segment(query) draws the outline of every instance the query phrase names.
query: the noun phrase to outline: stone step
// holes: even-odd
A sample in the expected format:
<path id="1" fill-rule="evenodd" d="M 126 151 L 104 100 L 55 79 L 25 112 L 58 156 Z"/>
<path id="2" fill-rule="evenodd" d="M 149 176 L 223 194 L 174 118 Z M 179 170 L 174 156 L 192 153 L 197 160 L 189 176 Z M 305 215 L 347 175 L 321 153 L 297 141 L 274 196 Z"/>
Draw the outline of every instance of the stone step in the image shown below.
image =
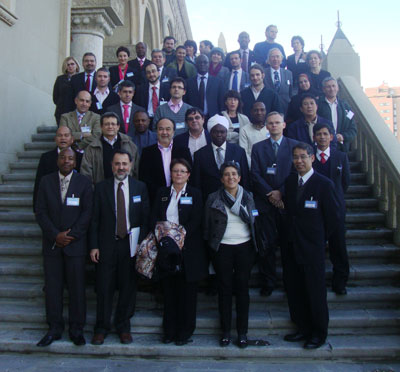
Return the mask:
<path id="1" fill-rule="evenodd" d="M 379 212 L 357 212 L 349 211 L 346 215 L 346 223 L 351 223 L 355 224 L 360 223 L 366 223 L 379 224 L 385 221 L 385 216 L 383 213 Z"/>
<path id="2" fill-rule="evenodd" d="M 55 135 L 57 128 L 57 126 L 41 126 L 37 127 L 37 133 L 53 133 L 51 134 Z"/>
<path id="3" fill-rule="evenodd" d="M 43 151 L 37 151 L 31 150 L 29 151 L 19 152 L 17 153 L 17 157 L 19 160 L 28 161 L 34 161 L 38 162 L 40 158 L 40 157 L 43 153 Z"/>
<path id="4" fill-rule="evenodd" d="M 14 208 L 30 208 L 30 210 L 32 210 L 33 202 L 32 196 L 12 197 L 7 197 L 9 196 L 5 197 L 0 197 L 0 208 L 5 209 L 6 207 L 8 211 L 9 211 Z"/>
<path id="5" fill-rule="evenodd" d="M 54 143 L 55 133 L 39 133 L 37 134 L 33 134 L 32 137 L 31 136 L 33 142 L 52 142 L 54 147 Z"/>
<path id="6" fill-rule="evenodd" d="M 0 208 L 0 222 L 4 222 L 23 223 L 35 223 L 35 217 L 33 212 L 31 211 L 22 211 L 2 212 Z"/>
<path id="7" fill-rule="evenodd" d="M 352 172 L 361 172 L 361 162 L 355 161 L 350 161 L 349 163 L 351 173 Z"/>
<path id="8" fill-rule="evenodd" d="M 347 209 L 365 210 L 366 209 L 374 209 L 376 210 L 378 206 L 378 200 L 374 198 L 355 198 L 353 199 L 346 199 L 346 205 Z"/>
<path id="9" fill-rule="evenodd" d="M 2 177 L 4 182 L 8 184 L 14 184 L 24 186 L 30 185 L 34 183 L 36 172 L 28 172 L 26 173 L 16 173 L 4 174 Z"/>
<path id="10" fill-rule="evenodd" d="M 31 173 L 33 170 L 35 173 L 38 165 L 38 162 L 34 161 L 21 161 L 17 162 L 11 163 L 10 164 L 9 166 L 12 173 L 22 173 L 24 172 Z"/>
<path id="11" fill-rule="evenodd" d="M 7 185 L 3 184 L 5 185 L 0 185 L 0 196 L 5 197 L 3 196 L 12 197 L 32 197 L 33 190 L 33 186 L 23 185 Z"/>
<path id="12" fill-rule="evenodd" d="M 366 183 L 366 174 L 361 172 L 355 172 L 350 174 L 350 180 L 352 184 L 359 184 Z"/>
<path id="13" fill-rule="evenodd" d="M 36 224 L 28 224 L 15 226 L 15 224 L 13 225 L 5 225 L 3 223 L 0 227 L 0 237 L 14 237 L 16 236 L 20 238 L 34 238 L 41 237 L 42 235 L 41 231 L 38 225 Z"/>
<path id="14" fill-rule="evenodd" d="M 24 148 L 25 150 L 29 150 L 42 151 L 43 152 L 51 150 L 55 147 L 54 142 L 45 142 L 41 141 L 43 142 L 36 142 L 26 143 L 24 144 Z"/>
<path id="15" fill-rule="evenodd" d="M 135 357 L 151 360 L 171 360 L 182 361 L 193 360 L 190 370 L 196 371 L 196 363 L 199 359 L 228 360 L 237 363 L 247 361 L 246 372 L 250 363 L 261 361 L 267 365 L 275 361 L 296 362 L 296 366 L 305 361 L 326 360 L 340 360 L 349 362 L 365 360 L 397 361 L 400 355 L 400 336 L 392 335 L 372 335 L 363 337 L 355 336 L 329 335 L 325 345 L 315 350 L 304 350 L 301 343 L 290 343 L 283 341 L 283 335 L 267 337 L 270 345 L 266 347 L 250 347 L 241 350 L 232 344 L 227 347 L 221 348 L 218 343 L 219 337 L 212 335 L 195 335 L 192 343 L 179 347 L 172 344 L 165 345 L 161 343 L 161 338 L 159 334 L 133 334 L 133 343 L 128 345 L 122 345 L 116 334 L 110 334 L 101 346 L 90 345 L 91 332 L 86 332 L 85 336 L 88 342 L 86 346 L 77 347 L 70 342 L 65 333 L 62 339 L 45 348 L 39 348 L 35 345 L 43 336 L 43 330 L 10 330 L 0 333 L 0 352 L 16 352 L 24 354 L 45 353 L 49 356 L 58 356 L 63 355 L 89 357 L 129 357 L 132 362 Z M 249 339 L 257 339 L 258 333 L 249 334 Z M 214 371 L 225 370 L 225 363 Z M 170 370 L 183 370 L 176 367 Z M 303 371 L 297 368 L 290 371 Z M 287 371 L 286 367 L 281 371 Z M 205 370 L 210 370 L 207 366 Z"/>
<path id="16" fill-rule="evenodd" d="M 354 185 L 350 185 L 346 192 L 345 197 L 346 199 L 359 198 L 364 198 L 372 195 L 372 186 L 368 185 L 360 185 L 352 184 Z"/>

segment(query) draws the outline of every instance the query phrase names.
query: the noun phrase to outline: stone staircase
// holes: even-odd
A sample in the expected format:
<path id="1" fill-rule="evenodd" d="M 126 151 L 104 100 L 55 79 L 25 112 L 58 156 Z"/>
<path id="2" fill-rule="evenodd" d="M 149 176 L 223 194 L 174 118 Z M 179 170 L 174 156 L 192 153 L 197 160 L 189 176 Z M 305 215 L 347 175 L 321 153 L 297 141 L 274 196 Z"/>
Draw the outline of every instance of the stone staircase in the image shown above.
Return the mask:
<path id="1" fill-rule="evenodd" d="M 378 201 L 372 197 L 372 188 L 366 184 L 366 178 L 358 162 L 351 162 L 352 182 L 347 197 L 348 213 L 346 219 L 348 228 L 347 237 L 351 268 L 347 296 L 338 296 L 329 291 L 330 325 L 327 343 L 320 350 L 306 351 L 299 344 L 285 343 L 282 336 L 292 329 L 288 313 L 286 298 L 282 289 L 277 289 L 270 298 L 259 297 L 257 288 L 252 288 L 249 324 L 249 337 L 267 339 L 272 344 L 267 347 L 250 347 L 242 351 L 234 346 L 223 348 L 218 347 L 219 329 L 216 297 L 207 297 L 204 293 L 199 294 L 197 327 L 193 343 L 182 347 L 161 344 L 162 308 L 150 291 L 139 291 L 136 314 L 132 320 L 133 345 L 121 345 L 115 334 L 111 334 L 102 346 L 75 347 L 67 338 L 67 331 L 62 339 L 45 349 L 38 349 L 35 344 L 43 335 L 46 329 L 44 306 L 40 230 L 35 221 L 32 211 L 32 191 L 36 167 L 41 153 L 53 148 L 54 127 L 40 127 L 32 137 L 32 142 L 25 145 L 24 151 L 17 154 L 18 160 L 10 164 L 10 173 L 3 175 L 0 192 L 0 352 L 41 353 L 70 355 L 157 358 L 173 360 L 212 360 L 229 358 L 258 362 L 273 361 L 281 362 L 291 361 L 308 362 L 316 360 L 364 361 L 369 360 L 393 361 L 400 356 L 400 287 L 400 248 L 392 244 L 392 231 L 384 227 L 385 215 L 377 211 Z M 87 287 L 88 309 L 86 337 L 90 340 L 95 319 L 95 296 L 91 283 Z M 330 262 L 327 262 L 327 279 L 329 284 L 331 273 Z M 93 266 L 88 263 L 89 279 L 93 273 Z M 254 269 L 253 284 L 256 273 Z"/>

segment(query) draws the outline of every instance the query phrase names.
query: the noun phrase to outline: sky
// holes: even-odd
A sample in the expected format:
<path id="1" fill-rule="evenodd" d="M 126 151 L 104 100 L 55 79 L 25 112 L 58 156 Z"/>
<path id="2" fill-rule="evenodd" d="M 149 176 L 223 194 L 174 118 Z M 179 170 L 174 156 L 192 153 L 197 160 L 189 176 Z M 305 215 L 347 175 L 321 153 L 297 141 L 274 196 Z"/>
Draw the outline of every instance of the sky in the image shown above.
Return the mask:
<path id="1" fill-rule="evenodd" d="M 337 11 L 339 11 L 342 30 L 361 59 L 361 83 L 364 88 L 379 86 L 384 80 L 391 86 L 400 86 L 400 2 L 396 0 L 383 0 L 379 1 L 363 0 L 337 0 L 333 1 L 295 0 L 277 1 L 277 10 L 271 5 L 273 1 L 259 0 L 244 1 L 230 0 L 186 0 L 186 4 L 194 40 L 198 43 L 204 39 L 210 40 L 214 45 L 218 45 L 218 38 L 221 32 L 224 34 L 228 51 L 238 49 L 237 36 L 242 31 L 247 31 L 250 35 L 250 48 L 253 49 L 254 44 L 265 39 L 265 28 L 270 24 L 275 24 L 278 28 L 277 42 L 283 45 L 286 55 L 294 53 L 290 44 L 291 36 L 300 35 L 305 41 L 305 51 L 320 48 L 322 34 L 324 49 L 326 53 L 337 29 Z"/>

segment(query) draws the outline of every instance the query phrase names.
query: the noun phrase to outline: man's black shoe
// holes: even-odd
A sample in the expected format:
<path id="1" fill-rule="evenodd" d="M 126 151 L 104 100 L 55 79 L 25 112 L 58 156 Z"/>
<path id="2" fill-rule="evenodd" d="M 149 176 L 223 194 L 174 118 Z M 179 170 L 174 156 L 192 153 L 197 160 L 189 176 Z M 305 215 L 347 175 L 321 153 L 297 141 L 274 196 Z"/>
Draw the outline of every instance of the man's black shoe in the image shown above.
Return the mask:
<path id="1" fill-rule="evenodd" d="M 54 335 L 46 334 L 37 344 L 37 346 L 42 347 L 48 346 L 54 341 L 61 339 L 61 336 L 59 335 Z"/>

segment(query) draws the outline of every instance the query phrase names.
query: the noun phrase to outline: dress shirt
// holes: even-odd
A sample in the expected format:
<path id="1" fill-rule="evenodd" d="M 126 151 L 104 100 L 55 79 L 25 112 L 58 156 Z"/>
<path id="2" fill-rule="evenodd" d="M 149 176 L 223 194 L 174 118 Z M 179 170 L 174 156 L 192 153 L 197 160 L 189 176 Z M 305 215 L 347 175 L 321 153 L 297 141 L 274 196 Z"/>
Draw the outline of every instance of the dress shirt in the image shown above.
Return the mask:
<path id="1" fill-rule="evenodd" d="M 261 92 L 264 87 L 264 85 L 261 89 L 257 91 L 252 85 L 251 88 L 251 89 L 253 93 L 255 100 L 257 100 Z"/>
<path id="2" fill-rule="evenodd" d="M 167 147 L 163 147 L 158 141 L 158 147 L 161 153 L 163 164 L 164 173 L 166 182 L 166 186 L 170 186 L 171 185 L 171 181 L 170 168 L 172 151 L 173 141 L 171 141 L 170 145 Z"/>
<path id="3" fill-rule="evenodd" d="M 278 143 L 279 147 L 280 146 L 283 138 L 283 135 L 280 137 L 281 138 L 276 141 L 270 137 L 271 144 L 273 145 L 275 142 Z"/>
<path id="4" fill-rule="evenodd" d="M 330 155 L 330 147 L 327 148 L 327 149 L 323 151 L 319 149 L 317 149 L 317 151 L 316 156 L 319 161 L 321 161 L 321 153 L 323 152 L 325 155 L 325 160 L 327 161 L 329 159 Z"/>
<path id="5" fill-rule="evenodd" d="M 326 97 L 325 99 L 329 106 L 331 110 L 331 118 L 335 131 L 337 131 L 338 118 L 337 113 L 337 108 L 338 102 L 336 98 L 335 101 L 331 103 Z"/>
<path id="6" fill-rule="evenodd" d="M 310 171 L 309 171 L 304 175 L 302 177 L 298 174 L 298 181 L 299 181 L 301 177 L 303 179 L 303 186 L 306 183 L 313 174 L 314 173 L 314 169 L 312 168 L 311 167 Z"/>
<path id="7" fill-rule="evenodd" d="M 222 149 L 221 154 L 222 158 L 223 157 L 225 163 L 226 153 L 226 141 L 219 147 Z M 218 146 L 216 146 L 213 142 L 212 145 L 214 156 L 216 163 L 217 164 L 218 164 L 217 157 L 217 150 Z"/>
<path id="8" fill-rule="evenodd" d="M 275 75 L 274 77 L 275 71 L 278 72 L 279 79 L 280 83 L 282 80 L 280 70 L 280 68 L 279 68 L 276 70 L 271 67 L 271 77 L 273 84 L 275 81 Z"/>
<path id="9" fill-rule="evenodd" d="M 143 65 L 145 61 L 145 57 L 141 59 L 142 58 L 137 57 L 137 59 L 141 68 L 142 68 Z"/>
<path id="10" fill-rule="evenodd" d="M 85 113 L 81 113 L 77 110 L 76 109 L 77 118 L 79 125 L 81 125 L 81 121 L 82 121 L 86 113 L 85 111 Z"/>
<path id="11" fill-rule="evenodd" d="M 161 77 L 163 69 L 164 69 L 164 66 L 162 66 L 158 68 L 159 74 L 160 78 Z"/>
<path id="12" fill-rule="evenodd" d="M 58 174 L 59 172 L 60 190 L 62 203 L 66 202 L 65 201 L 65 199 L 73 172 L 72 170 L 68 175 L 64 177 L 59 171 Z"/>
<path id="13" fill-rule="evenodd" d="M 104 141 L 111 145 L 113 147 L 115 143 L 118 139 L 118 135 L 117 135 L 111 140 L 110 140 L 104 136 L 103 137 Z"/>
<path id="14" fill-rule="evenodd" d="M 204 98 L 204 108 L 203 113 L 206 114 L 208 113 L 207 99 L 206 95 L 207 89 L 207 83 L 209 74 L 207 73 L 204 75 L 197 74 L 197 79 L 198 91 L 200 88 L 201 77 L 204 77 L 203 82 L 204 80 L 204 87 L 205 91 Z"/>
<path id="15" fill-rule="evenodd" d="M 173 100 L 171 98 L 168 102 L 168 105 L 172 112 L 173 111 L 176 115 L 179 112 L 183 105 L 183 101 L 182 100 L 177 104 L 175 104 L 171 101 Z"/>
<path id="16" fill-rule="evenodd" d="M 132 101 L 127 104 L 123 103 L 123 101 L 120 101 L 120 106 L 122 114 L 123 116 L 124 112 L 124 107 L 122 106 L 127 105 L 129 106 L 128 111 L 129 111 L 129 115 L 128 118 L 132 117 L 131 116 L 132 102 Z"/>
<path id="17" fill-rule="evenodd" d="M 305 120 L 307 126 L 309 131 L 309 135 L 311 139 L 311 142 L 314 143 L 313 134 L 313 128 L 316 123 L 317 123 L 318 118 L 317 116 L 311 121 L 309 121 Z"/>
<path id="18" fill-rule="evenodd" d="M 92 91 L 94 76 L 95 71 L 94 73 L 94 71 L 90 73 L 85 72 L 85 83 L 86 85 L 86 81 L 89 74 L 90 76 L 90 86 L 89 90 Z"/>
<path id="19" fill-rule="evenodd" d="M 109 88 L 105 88 L 107 89 L 103 92 L 101 92 L 96 86 L 95 92 L 94 90 L 94 95 L 95 95 L 99 103 L 103 104 L 104 100 L 107 98 L 110 93 Z"/>
<path id="20" fill-rule="evenodd" d="M 185 194 L 186 192 L 186 184 L 187 186 L 186 182 L 184 186 L 182 189 L 178 194 L 172 184 L 171 188 L 170 201 L 167 209 L 166 214 L 167 221 L 179 224 L 179 212 L 178 208 L 179 202 L 181 195 Z"/>
<path id="21" fill-rule="evenodd" d="M 129 183 L 128 176 L 122 181 L 119 180 L 114 177 L 114 190 L 115 206 L 119 205 L 118 204 L 117 199 L 117 195 L 118 187 L 120 182 L 123 182 L 122 189 L 124 194 L 125 208 L 126 215 L 127 229 L 128 233 L 130 229 L 129 210 Z M 115 207 L 115 214 L 117 217 L 117 207 Z M 116 232 L 117 230 L 117 225 L 116 223 L 115 230 Z"/>
<path id="22" fill-rule="evenodd" d="M 154 84 L 149 83 L 149 99 L 148 104 L 147 111 L 150 117 L 153 117 L 154 115 L 152 102 L 153 90 L 152 88 L 155 86 L 156 88 L 156 92 L 158 101 L 159 103 L 160 91 L 160 83 L 159 79 L 158 79 L 156 84 L 152 85 Z"/>
<path id="23" fill-rule="evenodd" d="M 198 137 L 197 138 L 193 137 L 189 129 L 189 137 L 188 146 L 193 160 L 194 154 L 194 152 L 207 145 L 207 142 L 204 129 L 203 128 L 201 135 Z"/>
<path id="24" fill-rule="evenodd" d="M 242 74 L 243 71 L 241 67 L 240 69 L 236 70 L 232 70 L 231 73 L 229 84 L 229 90 L 232 90 L 232 87 L 234 75 L 234 71 L 237 71 L 237 85 L 239 92 L 240 90 L 240 86 Z"/>

